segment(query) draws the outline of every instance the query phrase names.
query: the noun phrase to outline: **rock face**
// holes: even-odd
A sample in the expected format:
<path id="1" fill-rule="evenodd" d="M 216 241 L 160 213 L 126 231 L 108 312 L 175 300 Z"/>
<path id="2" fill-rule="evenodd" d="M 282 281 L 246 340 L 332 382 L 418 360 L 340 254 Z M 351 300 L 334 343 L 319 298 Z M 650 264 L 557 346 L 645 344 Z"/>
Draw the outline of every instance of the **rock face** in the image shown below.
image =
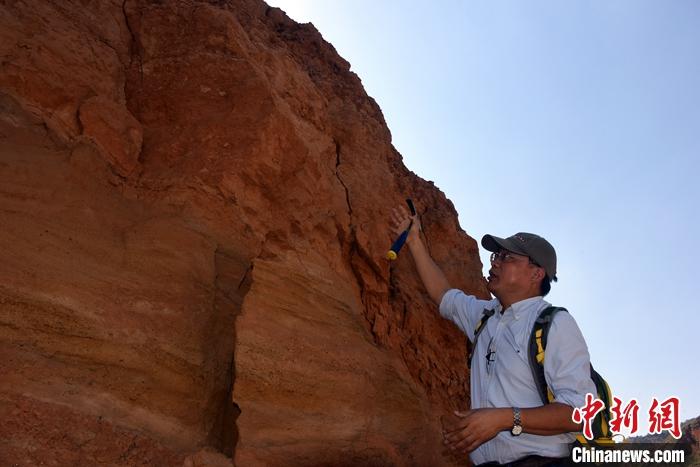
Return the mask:
<path id="1" fill-rule="evenodd" d="M 453 206 L 437 188 L 404 168 L 380 111 L 349 66 L 310 24 L 300 25 L 259 1 L 76 1 L 12 1 L 0 3 L 0 420 L 0 465 L 228 465 L 440 465 L 453 463 L 441 451 L 438 417 L 442 412 L 468 406 L 465 337 L 439 317 L 419 281 L 408 252 L 390 265 L 383 257 L 392 240 L 388 225 L 390 209 L 411 196 L 418 204 L 431 253 L 455 287 L 486 296 L 476 243 L 459 228 Z"/>
<path id="2" fill-rule="evenodd" d="M 700 416 L 681 422 L 681 437 L 677 440 L 665 430 L 661 433 L 630 437 L 625 440 L 626 443 L 639 444 L 644 444 L 662 446 L 666 449 L 681 449 L 685 451 L 685 463 L 682 465 L 695 466 L 700 465 Z"/>

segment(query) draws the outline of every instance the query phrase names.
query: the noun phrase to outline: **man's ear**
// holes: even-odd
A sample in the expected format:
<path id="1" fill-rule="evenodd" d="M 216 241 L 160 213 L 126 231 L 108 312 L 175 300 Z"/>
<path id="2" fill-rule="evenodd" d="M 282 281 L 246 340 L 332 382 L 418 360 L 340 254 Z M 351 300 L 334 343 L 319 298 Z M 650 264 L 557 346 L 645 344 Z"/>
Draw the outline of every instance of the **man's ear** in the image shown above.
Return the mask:
<path id="1" fill-rule="evenodd" d="M 540 282 L 545 277 L 545 273 L 543 268 L 542 267 L 538 267 L 534 269 L 533 275 L 532 277 L 533 281 Z"/>

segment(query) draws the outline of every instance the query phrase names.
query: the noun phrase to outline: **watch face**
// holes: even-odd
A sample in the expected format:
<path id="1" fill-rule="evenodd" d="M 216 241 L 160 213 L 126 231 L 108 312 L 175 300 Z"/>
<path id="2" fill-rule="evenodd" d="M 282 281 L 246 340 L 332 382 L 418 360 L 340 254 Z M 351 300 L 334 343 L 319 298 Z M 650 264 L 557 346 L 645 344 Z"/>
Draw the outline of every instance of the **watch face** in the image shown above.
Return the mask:
<path id="1" fill-rule="evenodd" d="M 521 434 L 522 432 L 522 427 L 521 425 L 517 425 L 512 428 L 511 433 L 515 436 L 517 436 Z"/>

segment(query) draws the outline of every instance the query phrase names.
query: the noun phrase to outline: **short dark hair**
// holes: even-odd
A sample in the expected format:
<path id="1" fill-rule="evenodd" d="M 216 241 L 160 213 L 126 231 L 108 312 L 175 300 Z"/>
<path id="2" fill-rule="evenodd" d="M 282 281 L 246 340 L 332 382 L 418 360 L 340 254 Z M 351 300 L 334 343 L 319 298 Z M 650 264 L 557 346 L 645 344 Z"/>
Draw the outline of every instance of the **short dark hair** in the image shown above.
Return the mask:
<path id="1" fill-rule="evenodd" d="M 551 289 L 551 279 L 547 276 L 546 271 L 544 276 L 540 283 L 540 295 L 543 297 L 549 293 Z M 530 257 L 529 258 L 529 263 L 537 267 L 542 268 L 542 267 Z"/>
<path id="2" fill-rule="evenodd" d="M 545 275 L 540 284 L 540 295 L 544 297 L 545 296 L 550 292 L 551 288 L 551 282 L 550 278 L 546 275 Z"/>

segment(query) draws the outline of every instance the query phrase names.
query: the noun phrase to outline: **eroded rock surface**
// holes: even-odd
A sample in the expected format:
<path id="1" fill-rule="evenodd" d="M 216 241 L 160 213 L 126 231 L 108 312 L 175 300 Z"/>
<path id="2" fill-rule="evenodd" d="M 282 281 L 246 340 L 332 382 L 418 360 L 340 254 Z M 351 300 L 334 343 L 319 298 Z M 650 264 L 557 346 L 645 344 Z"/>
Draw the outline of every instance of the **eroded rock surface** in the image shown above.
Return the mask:
<path id="1" fill-rule="evenodd" d="M 350 67 L 310 24 L 300 25 L 258 0 L 256 1 L 4 2 L 0 9 L 0 386 L 0 463 L 26 465 L 225 465 L 228 457 L 237 465 L 449 465 L 439 441 L 439 413 L 469 406 L 464 337 L 440 317 L 422 288 L 408 253 L 391 265 L 383 258 L 391 239 L 388 223 L 390 209 L 412 196 L 420 210 L 428 246 L 454 286 L 485 296 L 476 243 L 459 228 L 453 206 L 437 188 L 405 169 L 379 109 Z"/>

